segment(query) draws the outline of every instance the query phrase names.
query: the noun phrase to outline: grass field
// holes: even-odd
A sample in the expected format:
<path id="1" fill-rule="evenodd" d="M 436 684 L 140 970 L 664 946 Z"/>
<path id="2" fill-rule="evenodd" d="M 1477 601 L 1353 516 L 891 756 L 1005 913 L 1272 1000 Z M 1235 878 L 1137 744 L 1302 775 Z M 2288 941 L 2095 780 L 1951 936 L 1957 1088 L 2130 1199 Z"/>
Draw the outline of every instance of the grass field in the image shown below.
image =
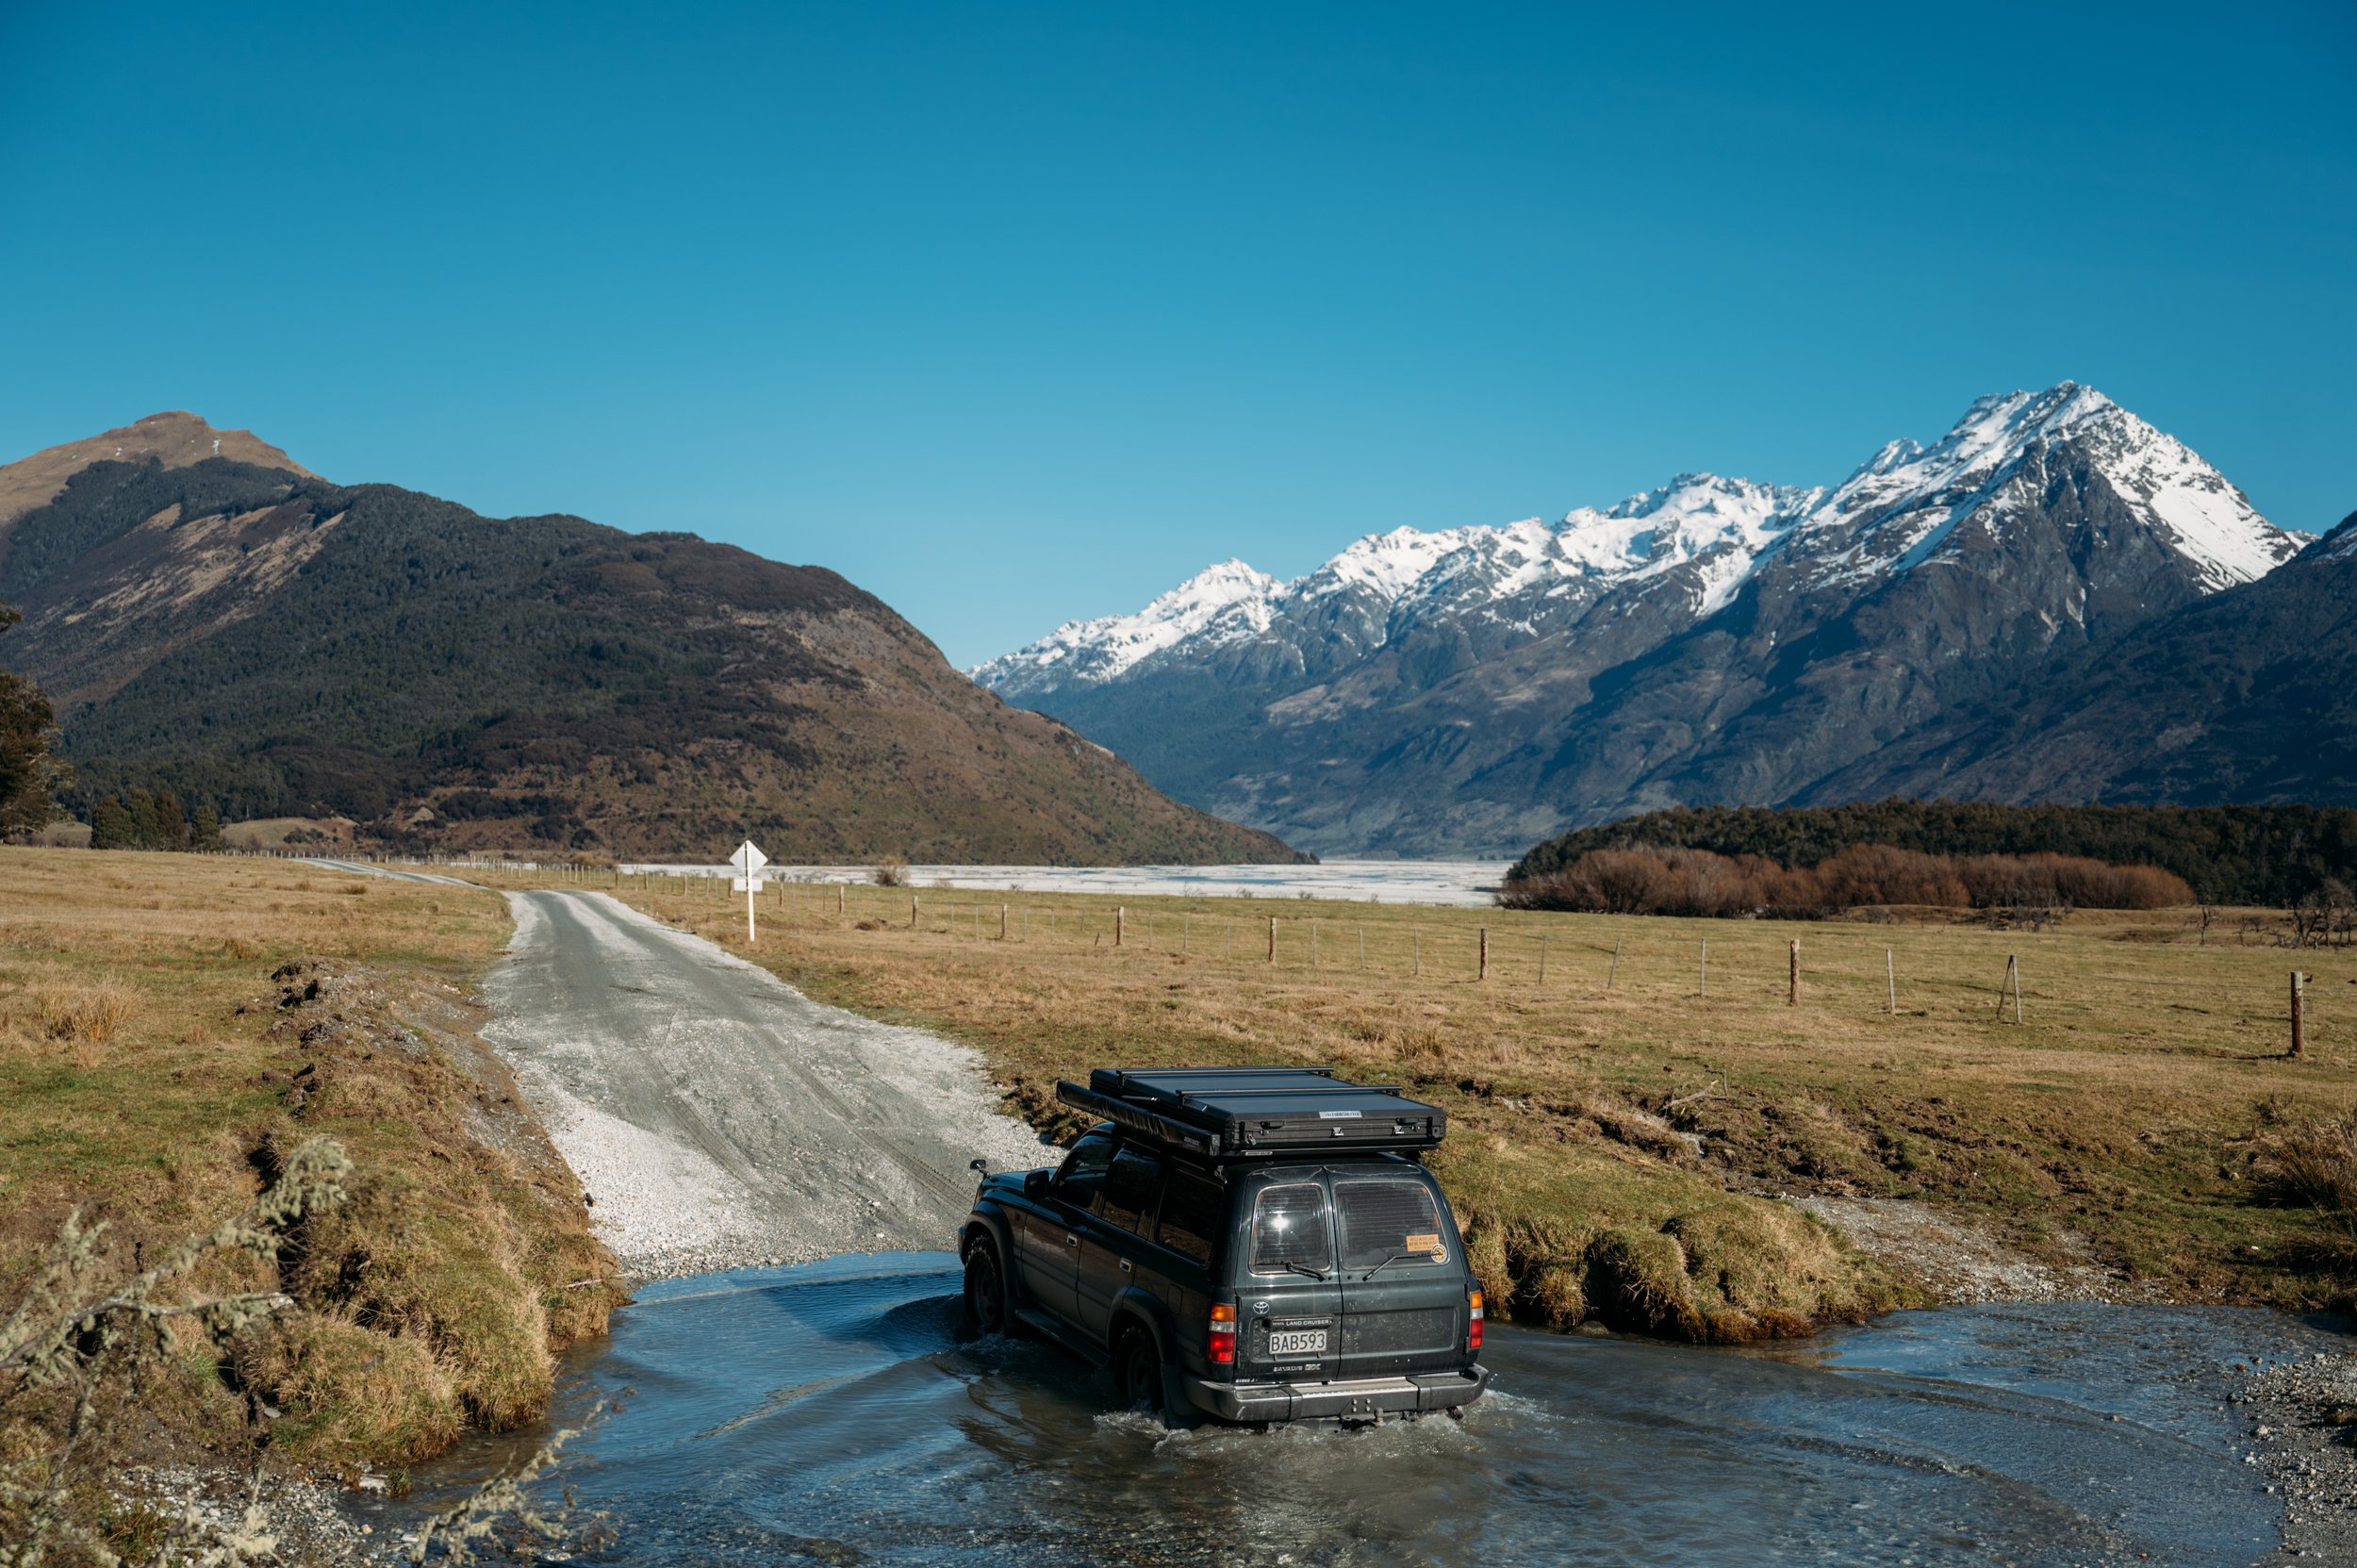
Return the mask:
<path id="1" fill-rule="evenodd" d="M 515 1098 L 503 1067 L 475 1041 L 468 988 L 510 930 L 502 900 L 485 893 L 343 875 L 272 860 L 0 848 L 0 1312 L 23 1272 L 74 1205 L 108 1220 L 119 1263 L 212 1225 L 244 1206 L 286 1152 L 315 1134 L 341 1141 L 357 1169 L 348 1202 L 309 1228 L 300 1247 L 266 1271 L 301 1307 L 246 1345 L 234 1366 L 190 1365 L 164 1429 L 185 1436 L 236 1424 L 226 1383 L 251 1388 L 286 1410 L 272 1441 L 279 1451 L 336 1471 L 403 1463 L 445 1446 L 467 1419 L 500 1428 L 538 1413 L 549 1391 L 552 1351 L 602 1329 L 620 1293 L 602 1283 L 611 1261 L 589 1236 L 577 1185 Z"/>
<path id="2" fill-rule="evenodd" d="M 2339 1294 L 2345 1216 L 2268 1201 L 2269 1148 L 2357 1100 L 2357 953 L 2283 949 L 2231 914 L 2201 938 L 2195 912 L 2074 916 L 2041 932 L 1991 930 L 1941 916 L 1801 923 L 1624 918 L 1295 900 L 1113 899 L 771 884 L 755 958 L 822 999 L 945 1032 L 981 1048 L 1018 1108 L 1054 1126 L 1053 1081 L 1102 1064 L 1313 1062 L 1407 1084 L 1448 1106 L 1456 1128 L 1440 1160 L 1496 1296 L 1523 1319 L 1564 1325 L 1591 1314 L 1620 1326 L 1717 1341 L 1776 1334 L 1914 1298 L 1905 1279 L 1871 1263 L 1771 1193 L 1925 1199 L 1994 1230 L 2032 1258 L 2113 1266 L 2136 1294 L 2305 1305 Z M 618 891 L 651 913 L 745 950 L 744 896 L 676 878 L 625 878 Z M 2307 1059 L 2286 1061 L 2288 974 L 2309 972 Z M 2009 956 L 2019 959 L 2021 1023 L 2001 993 Z M 1791 942 L 1800 943 L 1800 1001 L 1789 1001 Z"/>

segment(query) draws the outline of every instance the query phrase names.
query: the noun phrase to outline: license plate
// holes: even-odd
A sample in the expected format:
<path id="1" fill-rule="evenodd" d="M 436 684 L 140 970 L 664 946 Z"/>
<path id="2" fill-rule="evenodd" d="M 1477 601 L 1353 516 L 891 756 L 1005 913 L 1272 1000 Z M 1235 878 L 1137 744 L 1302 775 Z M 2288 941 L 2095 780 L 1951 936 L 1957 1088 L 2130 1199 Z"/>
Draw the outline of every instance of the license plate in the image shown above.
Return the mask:
<path id="1" fill-rule="evenodd" d="M 1324 1355 L 1327 1345 L 1327 1329 L 1305 1329 L 1271 1330 L 1269 1337 L 1269 1352 L 1272 1357 Z"/>

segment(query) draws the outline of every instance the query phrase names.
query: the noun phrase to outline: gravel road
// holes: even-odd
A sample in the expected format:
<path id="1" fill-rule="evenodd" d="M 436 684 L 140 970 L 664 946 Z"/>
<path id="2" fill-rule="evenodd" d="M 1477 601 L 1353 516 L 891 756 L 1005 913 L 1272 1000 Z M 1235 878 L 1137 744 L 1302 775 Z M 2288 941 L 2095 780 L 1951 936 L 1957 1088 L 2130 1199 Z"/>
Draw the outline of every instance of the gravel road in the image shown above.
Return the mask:
<path id="1" fill-rule="evenodd" d="M 593 1199 L 595 1228 L 635 1280 L 866 1250 L 946 1247 L 973 1197 L 968 1160 L 984 1157 L 997 1169 L 1050 1163 L 1030 1128 L 999 1112 L 975 1053 L 921 1031 L 884 1025 L 813 1002 L 765 970 L 595 892 L 509 893 L 517 928 L 510 954 L 490 976 L 489 996 L 498 1020 L 484 1032 L 514 1066 L 526 1097 Z"/>
<path id="2" fill-rule="evenodd" d="M 479 885 L 457 878 L 424 872 L 396 869 L 387 866 L 321 857 L 303 857 L 297 863 L 348 873 L 379 876 L 394 880 L 471 888 Z"/>

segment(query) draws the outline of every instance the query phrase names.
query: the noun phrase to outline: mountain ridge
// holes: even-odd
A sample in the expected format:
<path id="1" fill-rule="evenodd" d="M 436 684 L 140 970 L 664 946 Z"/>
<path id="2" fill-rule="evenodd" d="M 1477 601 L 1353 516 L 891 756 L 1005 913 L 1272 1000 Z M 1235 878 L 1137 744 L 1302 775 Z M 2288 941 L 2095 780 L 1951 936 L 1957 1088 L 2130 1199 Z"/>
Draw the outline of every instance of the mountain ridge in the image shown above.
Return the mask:
<path id="1" fill-rule="evenodd" d="M 975 670 L 978 680 L 1108 742 L 1178 796 L 1325 853 L 1511 853 L 1566 828 L 1663 806 L 1795 800 L 1912 730 L 2150 617 L 2272 572 L 2310 541 L 2272 524 L 2198 454 L 2091 388 L 2069 383 L 1978 398 L 1938 441 L 1891 440 L 1837 484 L 1807 488 L 1693 473 L 1612 505 L 1491 528 L 1369 535 L 1302 578 L 1277 585 L 1238 563 L 1228 598 L 1177 633 L 1160 611 L 1077 623 Z"/>

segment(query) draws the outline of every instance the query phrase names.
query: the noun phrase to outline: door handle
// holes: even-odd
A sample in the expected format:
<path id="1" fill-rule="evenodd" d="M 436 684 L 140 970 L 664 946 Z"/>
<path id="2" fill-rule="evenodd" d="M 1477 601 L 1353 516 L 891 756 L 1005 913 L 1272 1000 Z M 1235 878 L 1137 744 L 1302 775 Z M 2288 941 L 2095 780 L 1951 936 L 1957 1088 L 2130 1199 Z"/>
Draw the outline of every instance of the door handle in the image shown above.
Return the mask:
<path id="1" fill-rule="evenodd" d="M 1074 1234 L 1067 1233 L 1063 1238 L 1065 1245 L 1075 1246 L 1079 1246 L 1079 1238 Z"/>
<path id="2" fill-rule="evenodd" d="M 1122 1273 L 1128 1274 L 1132 1272 L 1132 1265 L 1129 1260 L 1124 1259 L 1119 1262 L 1119 1268 Z"/>

